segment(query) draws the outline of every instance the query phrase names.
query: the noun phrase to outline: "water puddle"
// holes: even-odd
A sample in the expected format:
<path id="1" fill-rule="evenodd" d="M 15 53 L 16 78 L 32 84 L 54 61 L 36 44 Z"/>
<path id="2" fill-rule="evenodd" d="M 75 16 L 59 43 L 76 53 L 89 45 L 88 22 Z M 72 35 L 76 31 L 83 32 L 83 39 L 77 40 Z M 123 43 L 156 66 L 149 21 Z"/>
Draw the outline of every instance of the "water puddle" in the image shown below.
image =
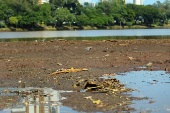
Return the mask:
<path id="1" fill-rule="evenodd" d="M 20 100 L 16 105 L 4 110 L 0 111 L 0 113 L 60 113 L 64 112 L 77 113 L 77 112 L 68 107 L 62 106 L 60 102 L 62 100 L 67 98 L 61 97 L 60 93 L 64 93 L 67 91 L 62 91 L 51 89 L 53 88 L 0 88 L 0 96 L 13 96 L 18 95 L 20 99 Z M 69 92 L 68 90 L 67 92 Z"/>
<path id="2" fill-rule="evenodd" d="M 145 100 L 131 101 L 135 104 L 130 105 L 128 105 L 137 110 L 136 113 L 148 111 L 146 112 L 154 112 L 165 113 L 169 113 L 170 111 L 170 97 L 169 99 L 170 93 L 170 73 L 166 73 L 165 71 L 130 71 L 132 72 L 123 73 L 124 75 L 125 76 L 117 75 L 116 78 L 126 85 L 127 88 L 131 88 L 135 90 L 131 93 L 131 96 L 140 97 L 146 97 L 150 98 L 147 100 Z"/>

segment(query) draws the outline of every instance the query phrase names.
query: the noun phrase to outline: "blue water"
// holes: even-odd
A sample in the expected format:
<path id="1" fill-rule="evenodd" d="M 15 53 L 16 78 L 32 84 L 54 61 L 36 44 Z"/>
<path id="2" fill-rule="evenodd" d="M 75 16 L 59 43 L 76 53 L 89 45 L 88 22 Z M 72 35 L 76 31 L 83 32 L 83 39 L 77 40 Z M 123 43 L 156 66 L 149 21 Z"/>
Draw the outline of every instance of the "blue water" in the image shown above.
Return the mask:
<path id="1" fill-rule="evenodd" d="M 35 38 L 40 37 L 44 38 L 55 37 L 73 37 L 71 38 L 78 37 L 91 37 L 108 36 L 166 36 L 170 35 L 170 29 L 126 29 L 122 30 L 85 30 L 67 31 L 41 31 L 23 32 L 0 32 L 0 39 L 13 38 Z"/>
<path id="2" fill-rule="evenodd" d="M 115 77 L 119 80 L 126 85 L 127 88 L 131 88 L 135 90 L 133 92 L 131 96 L 140 97 L 148 97 L 149 99 L 147 100 L 133 101 L 134 104 L 130 105 L 132 107 L 136 109 L 137 110 L 136 113 L 142 112 L 150 110 L 151 112 L 166 113 L 170 113 L 170 83 L 166 83 L 166 82 L 170 82 L 170 72 L 169 74 L 164 71 L 130 71 L 132 72 L 122 73 L 125 74 L 124 76 L 118 75 Z M 148 103 L 151 101 L 149 100 L 157 101 L 153 103 Z M 136 89 L 138 90 L 136 92 L 135 88 Z M 139 91 L 140 89 L 140 93 Z"/>

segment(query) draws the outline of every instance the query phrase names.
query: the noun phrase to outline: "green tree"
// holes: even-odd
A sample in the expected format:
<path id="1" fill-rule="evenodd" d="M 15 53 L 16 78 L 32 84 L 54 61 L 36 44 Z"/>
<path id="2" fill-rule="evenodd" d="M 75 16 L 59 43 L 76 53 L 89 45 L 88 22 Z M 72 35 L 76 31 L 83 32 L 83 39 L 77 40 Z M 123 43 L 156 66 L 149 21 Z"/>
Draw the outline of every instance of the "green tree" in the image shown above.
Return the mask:
<path id="1" fill-rule="evenodd" d="M 63 22 L 67 22 L 72 21 L 72 23 L 75 19 L 74 15 L 70 13 L 70 11 L 66 8 L 60 8 L 55 11 L 55 15 L 54 19 L 57 20 L 57 21 L 61 27 L 63 24 Z"/>
<path id="2" fill-rule="evenodd" d="M 14 24 L 14 25 L 18 24 L 18 20 L 17 17 L 13 17 L 13 16 L 9 18 L 9 22 L 10 24 Z"/>
<path id="3" fill-rule="evenodd" d="M 89 21 L 89 18 L 84 14 L 80 15 L 77 15 L 76 19 L 77 17 L 76 21 L 77 20 L 76 22 L 79 27 L 83 27 L 87 25 L 88 25 Z"/>
<path id="4" fill-rule="evenodd" d="M 161 21 L 162 19 L 165 24 L 165 20 L 167 19 L 167 16 L 165 12 L 159 14 L 159 18 Z"/>
<path id="5" fill-rule="evenodd" d="M 64 7 L 67 7 L 70 11 L 71 13 L 75 13 L 77 9 L 76 8 L 79 3 L 78 4 L 78 0 L 66 0 L 66 3 L 65 1 Z"/>
<path id="6" fill-rule="evenodd" d="M 111 16 L 109 16 L 108 19 L 108 23 L 110 26 L 114 24 L 114 18 Z"/>
<path id="7" fill-rule="evenodd" d="M 97 20 L 96 26 L 100 28 L 101 27 L 109 25 L 108 24 L 108 19 L 107 15 L 103 15 L 105 14 L 99 16 L 95 19 Z"/>
<path id="8" fill-rule="evenodd" d="M 126 4 L 127 9 L 128 9 L 132 10 L 135 14 L 135 15 L 134 19 L 136 20 L 140 19 L 138 18 L 143 15 L 143 7 L 145 6 L 141 5 L 129 4 Z"/>
<path id="9" fill-rule="evenodd" d="M 118 4 L 117 2 L 113 2 L 112 7 L 113 5 L 112 10 L 113 12 L 111 16 L 113 16 L 114 20 L 116 20 L 116 21 L 118 25 L 120 21 L 121 23 L 124 24 L 125 24 L 128 17 L 127 11 L 126 10 L 126 6 L 124 5 Z"/>
<path id="10" fill-rule="evenodd" d="M 65 3 L 65 0 L 49 0 L 49 3 L 56 5 L 54 6 L 58 8 L 60 7 L 63 7 Z"/>
<path id="11" fill-rule="evenodd" d="M 132 22 L 134 19 L 135 18 L 135 14 L 133 10 L 129 9 L 127 9 L 127 13 L 128 15 L 126 20 L 129 22 Z"/>
<path id="12" fill-rule="evenodd" d="M 1 9 L 0 11 L 0 20 L 3 20 L 4 18 L 4 13 Z"/>
<path id="13" fill-rule="evenodd" d="M 41 13 L 33 11 L 29 12 L 31 13 L 25 12 L 24 12 L 20 15 L 18 16 L 18 20 L 21 25 L 27 27 L 36 27 L 34 26 L 41 22 L 43 21 L 43 17 L 42 17 Z"/>
<path id="14" fill-rule="evenodd" d="M 39 4 L 40 8 L 38 12 L 41 14 L 42 21 L 47 24 L 49 22 L 52 20 L 51 13 L 51 5 L 47 3 L 45 3 L 40 5 Z"/>
<path id="15" fill-rule="evenodd" d="M 90 26 L 93 27 L 97 24 L 97 23 L 96 19 L 92 18 L 89 22 Z"/>
<path id="16" fill-rule="evenodd" d="M 3 0 L 8 6 L 9 7 L 14 10 L 15 13 L 26 12 L 24 11 L 31 12 L 34 6 L 38 5 L 38 1 L 40 0 Z"/>
<path id="17" fill-rule="evenodd" d="M 82 5 L 78 3 L 76 7 L 75 14 L 77 15 L 81 15 L 81 13 L 83 10 L 83 5 Z"/>
<path id="18" fill-rule="evenodd" d="M 7 9 L 4 14 L 4 19 L 6 24 L 10 23 L 9 22 L 9 18 L 12 16 L 14 16 L 14 11 L 11 9 Z"/>
<path id="19" fill-rule="evenodd" d="M 4 20 L 5 18 L 5 13 L 8 8 L 8 6 L 1 0 L 0 1 L 0 20 Z"/>
<path id="20" fill-rule="evenodd" d="M 159 1 L 155 1 L 157 2 L 153 4 L 154 7 L 159 9 L 160 8 L 161 8 L 163 4 Z"/>
<path id="21" fill-rule="evenodd" d="M 113 1 L 118 3 L 119 4 L 124 5 L 125 4 L 125 0 L 113 0 Z"/>
<path id="22" fill-rule="evenodd" d="M 158 18 L 159 16 L 159 10 L 156 8 L 152 6 L 147 6 L 143 7 L 143 15 L 142 15 L 145 20 L 146 24 L 150 24 L 154 21 L 153 20 Z"/>
<path id="23" fill-rule="evenodd" d="M 166 10 L 166 15 L 169 20 L 170 18 L 170 9 Z"/>
<path id="24" fill-rule="evenodd" d="M 38 12 L 32 11 L 26 16 L 28 20 L 28 24 L 31 24 L 33 26 L 39 23 L 40 21 L 41 23 L 43 19 L 40 13 Z"/>
<path id="25" fill-rule="evenodd" d="M 167 11 L 170 7 L 170 0 L 165 0 L 163 3 L 163 6 Z"/>

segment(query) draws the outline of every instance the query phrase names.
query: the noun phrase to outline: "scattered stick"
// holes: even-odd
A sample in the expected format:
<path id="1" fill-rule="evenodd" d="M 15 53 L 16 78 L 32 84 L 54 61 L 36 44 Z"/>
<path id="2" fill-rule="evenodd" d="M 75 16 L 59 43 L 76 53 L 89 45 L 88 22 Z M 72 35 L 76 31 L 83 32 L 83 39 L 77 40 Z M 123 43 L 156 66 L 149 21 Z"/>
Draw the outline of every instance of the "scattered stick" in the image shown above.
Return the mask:
<path id="1" fill-rule="evenodd" d="M 58 74 L 63 73 L 68 73 L 75 72 L 84 71 L 88 71 L 88 69 L 84 68 L 82 69 L 66 69 L 52 73 L 50 75 Z"/>

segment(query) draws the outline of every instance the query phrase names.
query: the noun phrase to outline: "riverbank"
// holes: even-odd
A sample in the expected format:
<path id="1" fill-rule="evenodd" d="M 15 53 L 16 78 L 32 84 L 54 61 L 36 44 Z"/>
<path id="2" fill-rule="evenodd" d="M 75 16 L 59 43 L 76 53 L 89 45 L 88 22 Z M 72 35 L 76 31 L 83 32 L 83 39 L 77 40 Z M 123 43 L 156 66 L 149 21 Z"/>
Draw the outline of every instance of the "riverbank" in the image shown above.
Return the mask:
<path id="1" fill-rule="evenodd" d="M 19 42 L 0 42 L 0 68 L 0 87 L 51 87 L 58 90 L 79 91 L 84 89 L 84 85 L 81 85 L 83 81 L 92 80 L 94 84 L 101 76 L 107 76 L 114 75 L 125 72 L 143 70 L 164 70 L 168 72 L 170 68 L 170 39 L 166 39 L 134 40 L 115 40 L 93 41 L 89 41 L 85 40 L 81 41 L 69 41 L 59 39 L 61 40 L 54 40 L 42 42 L 33 42 L 35 41 L 27 42 L 23 41 Z M 125 95 L 119 94 L 115 97 L 109 93 L 100 92 L 96 93 L 91 92 L 77 93 L 67 93 L 61 94 L 68 99 L 63 101 L 63 105 L 74 108 L 76 110 L 87 112 L 98 111 L 102 111 L 114 109 L 112 105 L 116 105 L 122 101 L 126 101 L 127 99 Z M 58 72 L 64 69 L 85 69 L 88 71 L 82 71 L 66 73 L 52 74 L 57 71 Z M 94 100 L 99 100 L 103 103 L 98 105 L 89 100 L 83 98 L 92 96 Z M 146 67 L 146 63 L 152 62 L 152 66 L 148 68 L 138 68 L 141 67 Z M 121 108 L 118 110 L 131 110 L 130 108 L 124 109 L 124 107 L 116 106 Z M 133 100 L 134 98 L 129 99 Z"/>
<path id="2" fill-rule="evenodd" d="M 0 28 L 0 32 L 13 32 L 17 31 L 15 32 L 30 31 L 53 31 L 68 30 L 98 30 L 103 29 L 103 30 L 105 29 L 112 30 L 116 29 L 114 30 L 121 29 L 151 29 L 158 28 L 156 29 L 163 28 L 170 28 L 170 25 L 158 26 L 155 25 L 151 26 L 150 26 L 134 25 L 130 27 L 126 26 L 109 26 L 101 28 L 94 27 L 88 26 L 82 27 L 84 28 L 80 28 L 77 26 L 71 26 L 73 27 L 67 26 L 59 27 L 55 28 L 51 26 L 44 27 L 44 24 L 43 27 L 35 28 L 24 29 L 18 28 Z"/>

